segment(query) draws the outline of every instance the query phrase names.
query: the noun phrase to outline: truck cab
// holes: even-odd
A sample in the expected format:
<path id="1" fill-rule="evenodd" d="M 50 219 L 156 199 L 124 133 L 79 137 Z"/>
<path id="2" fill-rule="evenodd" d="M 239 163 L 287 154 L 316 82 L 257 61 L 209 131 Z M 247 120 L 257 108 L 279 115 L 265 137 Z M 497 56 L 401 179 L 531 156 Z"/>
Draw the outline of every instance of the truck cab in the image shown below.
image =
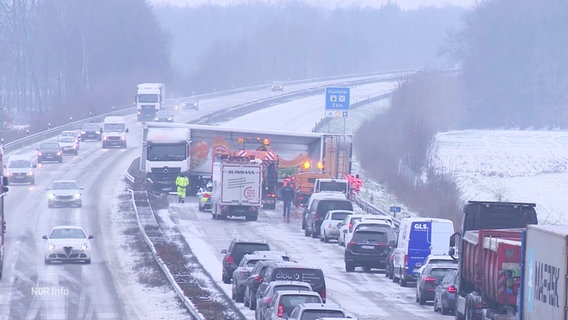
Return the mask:
<path id="1" fill-rule="evenodd" d="M 344 179 L 334 179 L 331 178 L 327 179 L 315 179 L 313 193 L 326 192 L 336 192 L 343 193 L 347 197 L 350 191 L 349 182 Z"/>
<path id="2" fill-rule="evenodd" d="M 155 117 L 157 111 L 163 109 L 163 105 L 165 98 L 165 85 L 162 83 L 142 83 L 137 85 L 137 93 L 135 97 L 135 101 L 137 112 L 137 117 L 139 121 L 143 121 L 148 120 L 152 121 Z"/>
<path id="3" fill-rule="evenodd" d="M 103 149 L 107 148 L 111 146 L 118 146 L 123 148 L 127 148 L 127 140 L 126 133 L 128 133 L 128 128 L 126 128 L 126 124 L 124 118 L 120 116 L 107 116 L 104 120 L 101 130 L 102 140 L 102 147 Z"/>

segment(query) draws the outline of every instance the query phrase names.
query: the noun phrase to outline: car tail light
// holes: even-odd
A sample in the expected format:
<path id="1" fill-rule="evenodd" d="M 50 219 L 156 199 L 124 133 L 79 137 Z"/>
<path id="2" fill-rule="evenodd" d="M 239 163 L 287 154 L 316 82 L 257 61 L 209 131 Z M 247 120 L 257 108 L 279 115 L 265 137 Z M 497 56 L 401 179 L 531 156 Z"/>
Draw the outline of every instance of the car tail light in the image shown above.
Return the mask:
<path id="1" fill-rule="evenodd" d="M 226 262 L 227 264 L 231 264 L 234 263 L 234 260 L 232 256 L 230 254 L 228 257 L 227 255 Z"/>
<path id="2" fill-rule="evenodd" d="M 276 194 L 274 193 L 270 193 L 269 192 L 268 197 L 272 198 L 276 198 Z"/>
<path id="3" fill-rule="evenodd" d="M 271 297 L 267 297 L 264 299 L 264 303 L 267 305 L 269 305 L 271 302 Z"/>
<path id="4" fill-rule="evenodd" d="M 283 317 L 284 313 L 284 309 L 282 305 L 280 303 L 278 306 L 278 311 L 277 315 L 279 318 Z"/>
<path id="5" fill-rule="evenodd" d="M 351 221 L 349 224 L 349 230 L 351 233 L 353 225 L 353 224 Z"/>
<path id="6" fill-rule="evenodd" d="M 211 194 L 205 193 L 203 195 L 204 198 L 210 198 L 211 196 Z"/>
<path id="7" fill-rule="evenodd" d="M 327 301 L 326 300 L 326 290 L 327 289 L 323 288 L 320 294 L 321 297 L 323 302 Z"/>
<path id="8" fill-rule="evenodd" d="M 408 255 L 405 255 L 404 260 L 404 264 L 406 269 L 408 266 Z"/>
<path id="9" fill-rule="evenodd" d="M 357 244 L 357 242 L 353 241 L 351 241 L 347 243 L 347 247 L 356 246 Z"/>
<path id="10" fill-rule="evenodd" d="M 456 286 L 449 286 L 448 288 L 448 292 L 451 293 L 456 293 L 457 291 L 455 287 Z"/>
<path id="11" fill-rule="evenodd" d="M 314 217 L 315 220 L 318 220 L 320 215 L 319 216 L 319 212 L 316 211 Z"/>
<path id="12" fill-rule="evenodd" d="M 258 283 L 262 283 L 263 280 L 262 277 L 261 278 L 258 274 L 257 276 L 256 274 L 255 279 Z"/>
<path id="13" fill-rule="evenodd" d="M 427 277 L 423 279 L 425 280 L 423 281 L 428 282 L 435 282 L 437 279 L 433 277 Z"/>

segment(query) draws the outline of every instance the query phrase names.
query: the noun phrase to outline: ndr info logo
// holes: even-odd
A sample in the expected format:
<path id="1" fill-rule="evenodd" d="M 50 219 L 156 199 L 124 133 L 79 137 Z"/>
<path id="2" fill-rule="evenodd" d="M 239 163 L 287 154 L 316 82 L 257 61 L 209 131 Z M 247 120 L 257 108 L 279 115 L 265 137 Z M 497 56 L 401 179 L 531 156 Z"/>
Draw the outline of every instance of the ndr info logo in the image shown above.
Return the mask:
<path id="1" fill-rule="evenodd" d="M 62 287 L 32 287 L 31 290 L 31 294 L 35 296 L 65 296 L 69 295 L 70 292 L 68 288 Z"/>

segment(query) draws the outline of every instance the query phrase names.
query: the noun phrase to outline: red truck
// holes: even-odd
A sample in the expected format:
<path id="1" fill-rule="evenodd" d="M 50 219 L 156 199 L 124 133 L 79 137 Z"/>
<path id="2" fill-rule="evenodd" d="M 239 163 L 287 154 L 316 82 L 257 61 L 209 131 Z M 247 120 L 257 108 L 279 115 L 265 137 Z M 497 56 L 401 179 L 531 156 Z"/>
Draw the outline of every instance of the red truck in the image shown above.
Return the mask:
<path id="1" fill-rule="evenodd" d="M 450 240 L 450 255 L 456 258 L 459 253 L 456 311 L 455 319 L 480 320 L 490 319 L 497 320 L 515 320 L 517 315 L 517 300 L 521 281 L 522 235 L 528 224 L 537 224 L 537 217 L 534 204 L 529 203 L 471 201 L 464 206 L 464 216 L 461 231 L 454 234 Z"/>

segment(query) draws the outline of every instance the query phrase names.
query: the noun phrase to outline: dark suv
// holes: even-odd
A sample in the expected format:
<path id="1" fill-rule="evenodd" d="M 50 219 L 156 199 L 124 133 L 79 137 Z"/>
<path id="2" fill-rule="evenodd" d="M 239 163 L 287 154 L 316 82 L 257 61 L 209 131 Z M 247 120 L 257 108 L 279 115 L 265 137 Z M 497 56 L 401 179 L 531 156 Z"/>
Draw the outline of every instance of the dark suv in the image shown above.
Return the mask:
<path id="1" fill-rule="evenodd" d="M 317 239 L 320 235 L 321 229 L 321 225 L 326 215 L 329 210 L 344 210 L 353 211 L 353 205 L 351 201 L 343 197 L 339 197 L 334 194 L 328 194 L 330 195 L 317 198 L 311 202 L 305 213 L 305 236 L 311 236 Z"/>
<path id="2" fill-rule="evenodd" d="M 388 258 L 391 251 L 395 244 L 395 235 L 393 231 L 387 228 L 371 226 L 362 226 L 355 230 L 349 242 L 346 244 L 344 258 L 346 272 L 353 272 L 356 267 L 361 266 L 366 271 L 370 271 L 371 268 L 375 268 L 386 269 L 388 262 Z"/>
<path id="3" fill-rule="evenodd" d="M 61 163 L 63 161 L 62 150 L 60 144 L 56 141 L 48 141 L 40 144 L 37 150 L 37 163 L 41 163 L 45 161 L 56 161 Z"/>
<path id="4" fill-rule="evenodd" d="M 101 124 L 97 123 L 86 123 L 82 125 L 81 136 L 81 141 L 85 141 L 90 139 L 93 140 L 100 141 L 101 139 Z"/>
<path id="5" fill-rule="evenodd" d="M 270 251 L 270 247 L 266 241 L 262 240 L 252 240 L 234 239 L 229 246 L 229 248 L 220 252 L 225 254 L 223 260 L 222 281 L 227 284 L 231 284 L 231 279 L 233 275 L 234 270 L 236 269 L 242 258 L 246 254 L 252 253 L 255 251 Z"/>

